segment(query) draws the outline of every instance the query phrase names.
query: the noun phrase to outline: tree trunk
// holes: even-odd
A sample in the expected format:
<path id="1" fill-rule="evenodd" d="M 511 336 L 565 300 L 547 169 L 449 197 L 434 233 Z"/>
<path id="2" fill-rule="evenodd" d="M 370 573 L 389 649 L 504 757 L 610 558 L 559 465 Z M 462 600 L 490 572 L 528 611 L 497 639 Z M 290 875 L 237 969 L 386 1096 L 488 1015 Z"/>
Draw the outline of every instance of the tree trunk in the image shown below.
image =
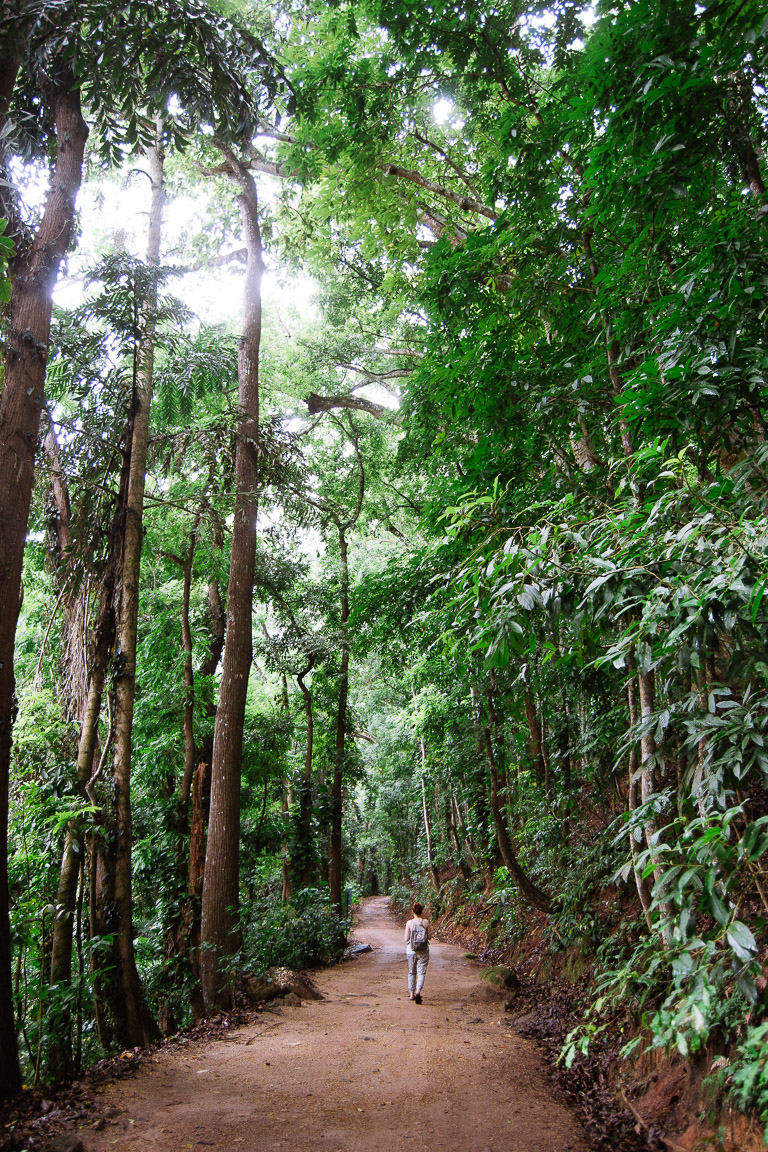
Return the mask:
<path id="1" fill-rule="evenodd" d="M 72 947 L 78 888 L 82 867 L 83 841 L 72 821 L 67 828 L 56 898 L 51 949 L 51 986 L 59 984 L 64 988 L 70 986 L 72 973 Z M 46 1058 L 47 1078 L 54 1082 L 65 1078 L 75 1072 L 72 1057 L 72 1022 L 70 1009 L 67 1005 L 60 1008 L 50 1026 L 50 1039 Z"/>
<path id="2" fill-rule="evenodd" d="M 71 529 L 71 508 L 68 487 L 60 459 L 59 448 L 52 422 L 42 444 L 50 465 L 50 476 L 51 492 L 55 513 L 53 525 L 56 541 L 56 548 L 51 550 L 53 554 L 53 562 L 57 575 L 57 582 L 65 591 L 65 610 L 70 618 L 73 608 L 71 590 L 66 588 L 68 562 L 72 544 Z"/>
<path id="3" fill-rule="evenodd" d="M 427 848 L 428 863 L 431 879 L 435 892 L 439 894 L 440 888 L 439 872 L 434 862 L 432 834 L 423 772 L 426 758 L 424 742 L 422 738 L 420 742 L 422 767 L 421 786 L 423 815 Z"/>
<path id="4" fill-rule="evenodd" d="M 649 930 L 652 926 L 649 911 L 651 904 L 651 895 L 647 881 L 642 875 L 637 864 L 638 853 L 635 838 L 635 828 L 630 826 L 629 834 L 631 858 L 636 887 Z M 629 776 L 628 799 L 628 810 L 631 815 L 638 808 L 639 778 L 639 762 L 637 746 L 633 741 L 630 752 L 628 771 Z M 628 658 L 628 668 L 631 674 L 627 687 L 630 726 L 634 729 L 638 723 L 637 678 L 633 651 Z"/>
<path id="5" fill-rule="evenodd" d="M 543 740 L 541 726 L 539 722 L 533 691 L 526 687 L 523 692 L 523 697 L 530 738 L 532 766 L 537 780 L 543 784 L 546 777 L 546 768 L 543 753 Z"/>
<path id="6" fill-rule="evenodd" d="M 225 640 L 226 614 L 222 606 L 218 583 L 216 580 L 210 580 L 207 593 L 210 627 L 210 635 L 208 652 L 199 669 L 199 678 L 204 685 L 206 680 L 213 678 L 221 660 Z M 196 760 L 210 767 L 213 753 L 213 732 L 203 738 L 196 752 Z M 217 710 L 215 699 L 208 698 L 201 702 L 204 715 L 210 720 L 215 721 Z M 205 792 L 204 809 L 205 816 L 204 829 L 207 829 L 208 809 L 208 793 Z"/>
<path id="7" fill-rule="evenodd" d="M 236 497 L 227 603 L 227 631 L 213 749 L 210 816 L 203 891 L 201 973 L 205 1009 L 230 1008 L 233 1003 L 232 980 L 220 963 L 235 952 L 237 943 L 240 807 L 240 780 L 244 719 L 252 650 L 252 604 L 258 500 L 259 355 L 261 331 L 261 288 L 263 261 L 256 186 L 250 171 L 229 155 L 229 172 L 237 187 L 247 252 L 243 331 L 238 354 L 239 418 L 235 465 Z"/>
<path id="8" fill-rule="evenodd" d="M 193 647 L 190 619 L 190 601 L 193 563 L 196 540 L 196 534 L 194 530 L 190 533 L 188 550 L 183 567 L 183 591 L 181 624 L 184 659 L 183 681 L 184 685 L 183 724 L 185 759 L 184 773 L 179 795 L 178 812 L 178 833 L 182 836 L 186 835 L 189 819 L 188 810 L 193 778 L 197 761 L 197 752 L 194 736 L 194 692 Z"/>
<path id="9" fill-rule="evenodd" d="M 473 842 L 472 838 L 469 833 L 466 822 L 466 815 L 463 811 L 455 794 L 452 799 L 459 849 L 462 845 L 471 869 L 479 868 L 480 864 L 476 850 L 477 846 Z"/>
<path id="10" fill-rule="evenodd" d="M 53 95 L 53 114 L 57 144 L 57 159 L 41 223 L 28 251 L 14 262 L 3 389 L 0 399 L 0 604 L 0 733 L 0 1047 L 0 1098 L 7 1098 L 21 1088 L 12 999 L 8 877 L 7 868 L 8 795 L 13 716 L 15 706 L 14 657 L 15 634 L 21 595 L 21 577 L 34 474 L 34 460 L 41 414 L 44 404 L 45 368 L 48 350 L 53 290 L 62 258 L 69 246 L 81 176 L 87 129 L 72 75 L 63 77 Z M 1 113 L 10 94 L 3 81 L 0 87 Z"/>
<path id="11" fill-rule="evenodd" d="M 640 749 L 640 775 L 641 801 L 644 806 L 658 792 L 657 773 L 657 746 L 651 723 L 655 708 L 655 675 L 653 670 L 638 673 L 640 713 L 643 724 Z M 659 826 L 657 818 L 649 812 L 645 822 L 645 832 L 646 842 L 652 853 L 654 882 L 659 883 L 664 875 L 665 869 L 662 856 L 658 852 L 658 838 Z M 661 907 L 663 915 L 661 931 L 664 942 L 668 947 L 671 942 L 669 918 L 673 910 L 671 905 L 664 901 Z"/>
<path id="12" fill-rule="evenodd" d="M 656 792 L 656 743 L 650 723 L 655 707 L 655 679 L 653 671 L 638 674 L 641 718 L 643 722 L 643 729 L 641 737 L 641 803 L 646 804 Z M 656 830 L 656 820 L 649 819 L 646 823 L 646 838 L 649 848 L 653 847 L 651 840 Z"/>
<path id="13" fill-rule="evenodd" d="M 491 806 L 498 845 L 504 863 L 518 887 L 522 897 L 535 907 L 545 912 L 552 911 L 552 902 L 549 896 L 530 879 L 519 864 L 512 846 L 501 801 L 498 774 L 493 747 L 490 726 L 486 725 L 484 731 L 485 752 L 489 771 L 491 788 L 490 792 Z"/>
<path id="14" fill-rule="evenodd" d="M 293 879 L 294 861 L 292 857 L 290 844 L 291 808 L 293 801 L 292 780 L 288 771 L 284 777 L 281 792 L 281 810 L 283 833 L 283 843 L 281 847 L 281 864 L 282 868 L 281 885 L 281 899 L 284 904 L 289 900 L 293 890 Z M 282 695 L 282 709 L 290 721 L 290 701 L 288 687 L 287 675 L 283 672 L 281 677 Z M 295 742 L 292 734 L 291 745 L 291 750 L 295 750 Z M 265 625 L 263 625 L 265 636 L 269 636 Z"/>
<path id="15" fill-rule="evenodd" d="M 517 886 L 522 897 L 535 907 L 545 912 L 552 911 L 552 902 L 549 896 L 528 877 L 518 862 L 511 843 L 499 795 L 499 783 L 495 767 L 490 767 L 491 805 L 499 848 L 504 863 Z"/>
<path id="16" fill-rule="evenodd" d="M 145 1046 L 159 1038 L 159 1031 L 146 1005 L 136 966 L 133 941 L 132 857 L 132 823 L 130 785 L 132 750 L 132 731 L 135 696 L 140 573 L 143 532 L 143 506 L 149 443 L 150 411 L 153 389 L 157 294 L 156 284 L 142 308 L 142 331 L 139 339 L 126 513 L 121 587 L 119 591 L 118 640 L 120 667 L 115 679 L 115 737 L 113 771 L 116 826 L 115 864 L 115 910 L 117 915 L 116 972 L 110 986 L 114 993 L 111 1006 L 115 1019 L 117 1041 L 124 1047 Z M 158 129 L 158 144 L 147 152 L 152 186 L 147 253 L 147 265 L 156 267 L 159 262 L 164 196 L 163 161 Z"/>
<path id="17" fill-rule="evenodd" d="M 312 864 L 312 837 L 311 833 L 312 811 L 312 772 L 314 737 L 314 722 L 312 693 L 303 680 L 313 668 L 315 659 L 314 655 L 310 655 L 306 668 L 296 677 L 303 696 L 307 729 L 305 760 L 300 800 L 299 824 L 301 851 L 301 886 L 307 888 L 311 882 Z"/>
<path id="18" fill-rule="evenodd" d="M 82 714 L 76 768 L 76 789 L 81 798 L 95 802 L 92 777 L 94 757 L 98 744 L 98 726 L 108 668 L 115 641 L 115 617 L 114 600 L 117 569 L 120 565 L 129 459 L 127 447 L 123 454 L 123 464 L 119 492 L 115 509 L 106 564 L 102 574 L 98 613 L 92 635 L 88 682 Z M 72 919 L 75 910 L 76 880 L 72 875 L 75 861 L 70 859 L 72 843 L 68 834 L 62 862 L 52 949 L 51 983 L 68 982 L 71 969 Z"/>
<path id="19" fill-rule="evenodd" d="M 331 799 L 331 817 L 329 875 L 330 898 L 339 915 L 343 915 L 342 892 L 342 811 L 343 777 L 345 760 L 349 677 L 349 648 L 347 630 L 349 615 L 349 583 L 348 546 L 344 525 L 338 525 L 341 560 L 341 604 L 340 627 L 342 641 L 336 725 L 335 755 Z"/>
<path id="20" fill-rule="evenodd" d="M 456 860 L 465 881 L 469 881 L 471 877 L 471 872 L 461 845 L 454 816 L 454 797 L 449 793 L 445 798 L 444 808 L 446 828 L 449 840 L 453 848 Z"/>

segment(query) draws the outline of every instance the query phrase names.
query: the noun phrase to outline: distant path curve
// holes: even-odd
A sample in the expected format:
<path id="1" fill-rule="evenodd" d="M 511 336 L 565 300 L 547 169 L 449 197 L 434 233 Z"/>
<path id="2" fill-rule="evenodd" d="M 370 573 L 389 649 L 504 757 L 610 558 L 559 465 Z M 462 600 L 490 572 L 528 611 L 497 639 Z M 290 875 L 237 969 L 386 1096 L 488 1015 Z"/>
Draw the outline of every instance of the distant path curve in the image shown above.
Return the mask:
<path id="1" fill-rule="evenodd" d="M 104 1105 L 118 1111 L 101 1132 L 81 1131 L 87 1152 L 194 1152 L 210 1148 L 226 1152 L 434 1152 L 588 1152 L 589 1145 L 578 1122 L 547 1079 L 534 1044 L 505 1025 L 500 999 L 485 988 L 458 947 L 432 942 L 423 1006 L 408 1002 L 401 926 L 393 917 L 386 896 L 366 899 L 357 909 L 356 937 L 373 945 L 373 951 L 316 975 L 325 1001 L 264 1013 L 228 1038 L 162 1051 L 129 1082 L 119 1081 L 103 1091 Z"/>

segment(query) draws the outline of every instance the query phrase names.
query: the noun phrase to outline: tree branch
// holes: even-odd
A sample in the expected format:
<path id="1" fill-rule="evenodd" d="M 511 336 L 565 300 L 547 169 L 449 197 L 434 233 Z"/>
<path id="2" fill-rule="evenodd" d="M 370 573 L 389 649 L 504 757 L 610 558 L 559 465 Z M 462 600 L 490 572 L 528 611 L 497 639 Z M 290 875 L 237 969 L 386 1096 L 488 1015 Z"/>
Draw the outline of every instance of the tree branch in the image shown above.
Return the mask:
<path id="1" fill-rule="evenodd" d="M 499 213 L 489 208 L 478 200 L 464 196 L 449 189 L 445 188 L 422 176 L 414 170 L 406 169 L 394 164 L 387 163 L 379 165 L 385 174 L 405 180 L 432 193 L 449 202 L 457 204 L 462 211 L 479 214 L 494 222 L 498 219 Z"/>
<path id="2" fill-rule="evenodd" d="M 321 396 L 315 393 L 311 393 L 305 399 L 309 414 L 312 415 L 336 409 L 350 409 L 365 412 L 372 415 L 378 419 L 391 419 L 399 423 L 400 417 L 398 413 L 360 397 L 349 395 Z"/>

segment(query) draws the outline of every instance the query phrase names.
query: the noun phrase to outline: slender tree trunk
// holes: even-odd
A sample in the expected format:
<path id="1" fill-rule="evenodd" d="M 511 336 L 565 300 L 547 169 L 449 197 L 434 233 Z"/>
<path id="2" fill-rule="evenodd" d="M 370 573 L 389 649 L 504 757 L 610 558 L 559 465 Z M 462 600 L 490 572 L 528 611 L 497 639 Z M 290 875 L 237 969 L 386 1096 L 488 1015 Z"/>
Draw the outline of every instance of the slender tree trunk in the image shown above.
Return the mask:
<path id="1" fill-rule="evenodd" d="M 456 860 L 465 881 L 470 881 L 471 871 L 467 863 L 466 857 L 459 838 L 454 813 L 454 797 L 449 793 L 445 798 L 445 822 L 449 840 L 453 848 Z"/>
<path id="2" fill-rule="evenodd" d="M 606 343 L 606 355 L 614 402 L 620 405 L 623 388 L 620 365 L 620 345 L 614 334 L 610 316 L 607 311 L 601 310 L 601 320 Z M 642 486 L 633 473 L 632 466 L 634 459 L 634 446 L 630 426 L 623 408 L 619 406 L 618 415 L 618 425 L 622 450 L 626 462 L 631 489 L 638 505 L 642 502 L 643 494 Z M 599 269 L 592 245 L 594 231 L 591 225 L 584 229 L 582 235 L 585 253 L 589 261 L 593 282 L 598 275 Z"/>
<path id="3" fill-rule="evenodd" d="M 207 822 L 206 818 L 205 787 L 210 765 L 203 760 L 194 773 L 192 791 L 192 811 L 190 827 L 187 912 L 188 932 L 188 952 L 190 968 L 194 982 L 191 994 L 191 1006 L 195 1019 L 201 1019 L 205 1010 L 200 983 L 200 907 L 204 878 L 206 834 Z"/>
<path id="4" fill-rule="evenodd" d="M 184 773 L 179 793 L 178 812 L 178 833 L 182 836 L 186 835 L 189 824 L 188 810 L 193 778 L 197 761 L 197 751 L 194 735 L 194 705 L 193 643 L 190 622 L 190 602 L 193 564 L 196 541 L 196 534 L 194 530 L 190 534 L 187 554 L 183 566 L 183 589 L 181 627 L 184 656 L 183 677 L 184 688 L 183 725 L 185 757 Z"/>
<path id="5" fill-rule="evenodd" d="M 203 684 L 214 676 L 221 660 L 225 640 L 226 614 L 222 606 L 218 582 L 212 579 L 209 583 L 207 593 L 210 628 L 210 637 L 208 653 L 199 670 L 199 679 Z M 203 739 L 197 751 L 196 760 L 205 762 L 209 767 L 212 762 L 213 748 L 213 731 Z M 217 709 L 215 699 L 207 698 L 202 705 L 205 716 L 210 720 L 215 721 Z M 206 803 L 206 829 L 207 827 L 207 801 Z"/>
<path id="6" fill-rule="evenodd" d="M 655 675 L 652 669 L 647 672 L 638 672 L 638 679 L 641 719 L 643 723 L 640 750 L 640 779 L 641 801 L 645 806 L 658 791 L 657 760 L 658 752 L 655 737 L 650 723 L 655 710 Z M 662 856 L 658 852 L 658 838 L 659 826 L 656 816 L 649 813 L 645 822 L 645 831 L 646 843 L 651 851 L 654 866 L 652 875 L 658 884 L 664 875 L 665 869 Z M 665 901 L 662 905 L 662 936 L 667 947 L 671 942 L 669 923 L 672 907 Z"/>
<path id="7" fill-rule="evenodd" d="M 491 794 L 491 807 L 493 814 L 498 844 L 503 861 L 519 890 L 522 897 L 535 907 L 545 912 L 550 912 L 552 908 L 551 898 L 529 878 L 520 865 L 515 855 L 506 825 L 503 809 L 499 795 L 499 782 L 495 768 L 490 768 Z"/>
<path id="8" fill-rule="evenodd" d="M 53 290 L 63 255 L 69 247 L 88 131 L 82 116 L 79 92 L 71 75 L 64 76 L 53 94 L 53 114 L 57 144 L 57 159 L 41 223 L 28 251 L 14 262 L 10 318 L 7 334 L 3 390 L 0 399 L 0 604 L 4 605 L 0 617 L 0 1053 L 0 1098 L 8 1098 L 21 1087 L 12 999 L 8 875 L 7 869 L 8 797 L 12 728 L 15 703 L 14 658 L 15 635 L 21 596 L 21 577 L 34 474 L 34 460 L 41 413 L 44 406 L 45 365 L 47 360 Z M 0 114 L 7 108 L 9 76 L 6 59 L 6 77 L 0 86 Z"/>
<path id="9" fill-rule="evenodd" d="M 190 895 L 199 899 L 202 894 L 205 863 L 205 834 L 206 828 L 204 794 L 209 765 L 203 761 L 198 765 L 193 778 L 192 801 L 192 818 L 190 828 L 190 835 L 188 881 L 188 891 Z"/>
<path id="10" fill-rule="evenodd" d="M 649 911 L 651 904 L 651 894 L 646 880 L 642 875 L 637 862 L 638 854 L 634 827 L 630 827 L 629 834 L 631 856 L 636 888 L 649 930 L 652 926 Z M 639 762 L 637 746 L 633 741 L 630 752 L 629 763 L 628 809 L 630 815 L 638 808 L 639 777 Z M 631 653 L 628 659 L 628 666 L 631 676 L 627 686 L 630 727 L 635 729 L 639 719 L 637 698 L 638 694 L 634 653 Z"/>
<path id="11" fill-rule="evenodd" d="M 44 449 L 50 465 L 50 475 L 51 493 L 55 510 L 55 516 L 53 525 L 56 539 L 56 548 L 52 550 L 54 554 L 54 564 L 57 570 L 58 583 L 65 588 L 65 609 L 71 618 L 72 604 L 71 590 L 66 588 L 68 562 L 72 545 L 71 528 L 71 507 L 68 487 L 61 463 L 58 444 L 52 422 L 44 440 Z"/>
<path id="12" fill-rule="evenodd" d="M 485 750 L 491 785 L 490 794 L 491 806 L 498 845 L 504 863 L 518 887 L 522 897 L 535 907 L 545 912 L 551 912 L 552 902 L 549 896 L 530 879 L 519 864 L 508 831 L 500 793 L 498 772 L 494 753 L 490 726 L 486 725 L 484 729 Z"/>
<path id="13" fill-rule="evenodd" d="M 145 1046 L 159 1038 L 159 1031 L 146 1005 L 136 966 L 133 940 L 131 776 L 133 714 L 135 701 L 140 572 L 143 531 L 143 506 L 149 443 L 150 411 L 153 389 L 157 294 L 156 285 L 142 309 L 142 328 L 139 344 L 124 541 L 122 579 L 119 591 L 118 632 L 120 668 L 115 685 L 115 738 L 113 773 L 116 825 L 115 868 L 115 908 L 117 915 L 116 957 L 118 968 L 112 988 L 116 994 L 112 1001 L 118 1042 L 125 1047 Z M 159 262 L 164 199 L 163 160 L 158 128 L 158 144 L 148 152 L 152 190 L 146 264 L 156 267 Z"/>
<path id="14" fill-rule="evenodd" d="M 107 559 L 101 578 L 98 611 L 89 646 L 88 679 L 82 713 L 76 773 L 78 793 L 101 810 L 95 818 L 97 828 L 86 837 L 90 876 L 89 898 L 90 938 L 109 936 L 116 926 L 112 921 L 114 913 L 114 842 L 112 813 L 108 804 L 98 802 L 97 784 L 109 754 L 113 732 L 111 709 L 109 729 L 98 767 L 93 767 L 99 744 L 98 726 L 116 634 L 115 591 L 122 564 L 126 505 L 130 465 L 131 420 L 126 429 L 118 494 L 113 516 Z M 60 886 L 54 932 L 51 983 L 67 982 L 72 947 L 71 918 L 73 891 L 65 884 Z M 102 959 L 93 952 L 95 1011 L 98 1033 L 104 1047 L 111 1047 L 115 1039 L 107 1011 L 100 972 Z M 67 847 L 62 864 L 62 876 L 70 870 Z M 106 890 L 102 888 L 106 877 Z"/>
<path id="15" fill-rule="evenodd" d="M 488 843 L 492 839 L 495 846 L 491 854 L 482 846 L 478 846 L 478 852 L 482 857 L 481 862 L 486 874 L 486 889 L 491 892 L 496 864 L 493 856 L 499 854 L 498 841 L 495 835 L 495 822 L 493 816 L 489 811 L 485 773 L 482 763 L 487 763 L 485 732 L 481 721 L 479 701 L 474 687 L 469 687 L 472 704 L 472 718 L 475 735 L 478 760 L 478 770 L 475 776 L 475 806 L 478 822 L 484 831 Z M 492 821 L 494 826 L 491 832 Z"/>
<path id="16" fill-rule="evenodd" d="M 543 740 L 541 726 L 539 722 L 534 696 L 530 688 L 526 687 L 523 692 L 523 698 L 530 739 L 532 765 L 537 779 L 540 783 L 544 783 L 546 775 L 546 768 L 543 755 Z"/>
<path id="17" fill-rule="evenodd" d="M 463 847 L 470 865 L 472 869 L 479 867 L 479 861 L 475 846 L 467 828 L 465 813 L 462 812 L 461 807 L 457 798 L 453 796 L 452 801 L 459 847 Z"/>
<path id="18" fill-rule="evenodd" d="M 306 887 L 311 883 L 312 859 L 312 773 L 314 738 L 314 722 L 312 694 L 304 679 L 314 667 L 315 656 L 311 654 L 305 669 L 296 677 L 303 697 L 307 730 L 305 759 L 300 802 L 299 824 L 301 847 L 301 886 Z"/>
<path id="19" fill-rule="evenodd" d="M 77 905 L 78 882 L 81 875 L 84 844 L 75 823 L 71 822 L 67 828 L 56 898 L 51 949 L 51 985 L 70 986 L 72 973 L 72 948 L 75 916 Z M 68 1006 L 58 1011 L 52 1025 L 46 1060 L 47 1078 L 55 1082 L 73 1073 L 74 1069 L 72 1057 L 72 1025 L 71 1012 Z"/>
<path id="20" fill-rule="evenodd" d="M 82 872 L 83 840 L 76 823 L 72 822 L 67 826 L 55 906 L 51 951 L 51 984 L 61 983 L 67 985 L 71 982 L 73 928 L 77 901 L 78 882 Z M 56 545 L 52 552 L 69 632 L 76 626 L 74 611 L 76 601 L 69 586 L 68 560 L 71 550 L 71 509 L 68 489 L 52 423 L 44 440 L 44 449 L 50 464 L 50 479 L 53 504 L 56 510 L 54 524 Z M 56 1081 L 73 1072 L 72 1053 L 71 1014 L 67 1008 L 62 1008 L 53 1027 L 47 1054 L 47 1078 Z M 81 796 L 85 794 L 81 785 L 77 788 Z"/>
<path id="21" fill-rule="evenodd" d="M 281 790 L 281 814 L 283 822 L 284 837 L 281 849 L 282 880 L 281 885 L 281 899 L 284 903 L 289 900 L 293 889 L 293 880 L 294 862 L 291 855 L 290 838 L 291 808 L 293 801 L 292 781 L 289 773 L 286 773 Z M 281 677 L 282 695 L 282 708 L 287 718 L 290 718 L 290 702 L 287 677 L 284 672 Z M 292 752 L 295 748 L 295 742 L 292 738 L 291 743 Z M 265 625 L 264 632 L 268 636 Z"/>
<path id="22" fill-rule="evenodd" d="M 646 804 L 656 792 L 656 741 L 649 723 L 655 708 L 655 678 L 652 670 L 638 675 L 641 718 L 643 722 L 643 729 L 641 737 L 641 803 Z M 658 829 L 655 819 L 649 817 L 646 823 L 646 840 L 649 848 L 653 848 L 652 839 Z"/>
<path id="23" fill-rule="evenodd" d="M 95 801 L 92 782 L 94 758 L 98 743 L 98 726 L 109 664 L 115 641 L 115 614 L 114 601 L 117 570 L 120 566 L 128 476 L 129 452 L 125 448 L 120 484 L 111 532 L 107 560 L 102 574 L 98 612 L 91 639 L 88 682 L 82 714 L 76 766 L 76 787 L 81 799 Z M 71 969 L 72 927 L 75 906 L 77 877 L 76 872 L 80 865 L 80 853 L 73 851 L 76 841 L 71 828 L 66 839 L 56 903 L 57 915 L 54 923 L 51 972 L 51 983 L 68 982 Z"/>
<path id="24" fill-rule="evenodd" d="M 263 261 L 256 186 L 250 171 L 229 154 L 230 175 L 237 186 L 247 252 L 243 331 L 238 354 L 239 405 L 240 413 L 236 452 L 236 499 L 227 603 L 227 632 L 214 737 L 210 817 L 202 905 L 202 929 L 201 976 L 205 1009 L 230 1008 L 233 1003 L 232 979 L 220 966 L 237 948 L 240 815 L 240 779 L 245 709 L 252 654 L 252 603 L 256 542 L 258 466 L 259 360 L 261 329 L 261 288 Z"/>
<path id="25" fill-rule="evenodd" d="M 348 546 L 344 526 L 339 524 L 339 539 L 341 558 L 341 604 L 340 627 L 342 642 L 337 711 L 335 755 L 331 800 L 331 814 L 329 880 L 331 901 L 340 916 L 343 912 L 342 893 L 342 812 L 343 776 L 345 762 L 349 676 L 349 645 L 347 631 L 349 615 L 349 581 Z"/>
<path id="26" fill-rule="evenodd" d="M 439 873 L 434 861 L 432 830 L 429 815 L 424 777 L 424 771 L 426 756 L 423 738 L 420 742 L 422 766 L 421 786 L 422 804 L 427 849 L 428 863 L 432 884 L 436 893 L 440 892 L 440 884 Z"/>

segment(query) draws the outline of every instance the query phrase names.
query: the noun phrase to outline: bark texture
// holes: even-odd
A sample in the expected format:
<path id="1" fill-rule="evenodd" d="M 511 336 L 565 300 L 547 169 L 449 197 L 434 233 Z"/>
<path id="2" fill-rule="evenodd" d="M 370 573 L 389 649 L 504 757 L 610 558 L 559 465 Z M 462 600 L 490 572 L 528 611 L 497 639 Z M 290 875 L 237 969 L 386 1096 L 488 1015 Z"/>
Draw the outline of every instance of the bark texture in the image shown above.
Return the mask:
<path id="1" fill-rule="evenodd" d="M 115 993 L 111 1000 L 118 1042 L 125 1047 L 145 1046 L 159 1038 L 159 1030 L 146 1005 L 136 966 L 133 941 L 132 856 L 132 822 L 130 788 L 133 719 L 136 683 L 136 666 L 143 511 L 149 440 L 150 411 L 153 389 L 157 302 L 156 288 L 149 293 L 143 309 L 133 410 L 133 427 L 126 507 L 122 578 L 119 594 L 118 621 L 118 665 L 115 678 L 115 738 L 113 772 L 116 826 L 114 891 L 117 935 L 116 961 L 117 969 L 111 987 Z M 159 145 L 147 152 L 152 189 L 146 264 L 156 267 L 159 263 L 164 197 L 162 150 Z"/>
<path id="2" fill-rule="evenodd" d="M 13 665 L 16 626 L 21 597 L 21 574 L 33 483 L 35 452 L 44 400 L 45 370 L 48 351 L 53 288 L 72 234 L 76 198 L 80 187 L 87 130 L 72 75 L 63 75 L 51 96 L 58 156 L 39 230 L 25 253 L 14 261 L 10 320 L 7 333 L 4 383 L 0 404 L 0 605 L 0 744 L 0 912 L 0 1097 L 5 1098 L 18 1091 L 21 1085 L 12 1004 L 8 880 L 6 851 L 8 827 L 8 790 L 15 688 Z M 5 110 L 7 79 L 0 88 L 0 116 Z"/>
<path id="3" fill-rule="evenodd" d="M 246 698 L 252 657 L 252 605 L 258 501 L 259 356 L 261 333 L 261 288 L 263 261 L 256 186 L 251 172 L 227 152 L 228 175 L 236 183 L 247 251 L 243 327 L 238 356 L 239 418 L 235 464 L 236 498 L 227 602 L 227 630 L 213 748 L 210 814 L 202 904 L 200 969 L 205 1010 L 229 1009 L 233 1003 L 233 984 L 222 963 L 237 947 L 240 816 L 240 779 Z"/>
<path id="4" fill-rule="evenodd" d="M 301 788 L 299 822 L 301 849 L 301 887 L 308 887 L 311 880 L 312 842 L 312 772 L 314 741 L 314 721 L 312 692 L 305 682 L 305 678 L 312 670 L 315 660 L 314 655 L 310 655 L 306 667 L 297 676 L 297 682 L 302 692 L 307 729 L 304 772 Z"/>
<path id="5" fill-rule="evenodd" d="M 501 796 L 501 788 L 497 763 L 493 745 L 491 726 L 496 720 L 493 704 L 493 695 L 490 689 L 487 695 L 489 707 L 489 716 L 490 724 L 485 725 L 483 732 L 485 754 L 490 778 L 490 801 L 497 841 L 503 862 L 517 885 L 522 897 L 535 907 L 546 913 L 552 910 L 552 901 L 548 894 L 531 880 L 518 862 L 509 832 Z"/>
<path id="6" fill-rule="evenodd" d="M 342 889 L 343 883 L 342 866 L 343 800 L 343 777 L 346 754 L 347 714 L 349 682 L 349 647 L 347 631 L 349 616 L 349 582 L 348 543 L 346 537 L 345 525 L 339 525 L 339 538 L 341 561 L 340 631 L 342 644 L 339 677 L 339 687 L 337 707 L 335 753 L 331 800 L 331 812 L 329 882 L 331 901 L 339 915 L 343 915 Z"/>
<path id="7" fill-rule="evenodd" d="M 638 849 L 635 837 L 635 829 L 631 826 L 629 832 L 630 849 L 636 888 L 649 930 L 652 926 L 649 912 L 651 905 L 651 893 L 647 881 L 638 865 Z M 630 750 L 628 770 L 628 810 L 630 814 L 637 809 L 639 797 L 639 760 L 637 746 L 634 742 Z M 630 727 L 635 728 L 639 721 L 638 702 L 638 690 L 634 654 L 630 654 L 628 665 L 631 675 L 627 688 Z"/>

